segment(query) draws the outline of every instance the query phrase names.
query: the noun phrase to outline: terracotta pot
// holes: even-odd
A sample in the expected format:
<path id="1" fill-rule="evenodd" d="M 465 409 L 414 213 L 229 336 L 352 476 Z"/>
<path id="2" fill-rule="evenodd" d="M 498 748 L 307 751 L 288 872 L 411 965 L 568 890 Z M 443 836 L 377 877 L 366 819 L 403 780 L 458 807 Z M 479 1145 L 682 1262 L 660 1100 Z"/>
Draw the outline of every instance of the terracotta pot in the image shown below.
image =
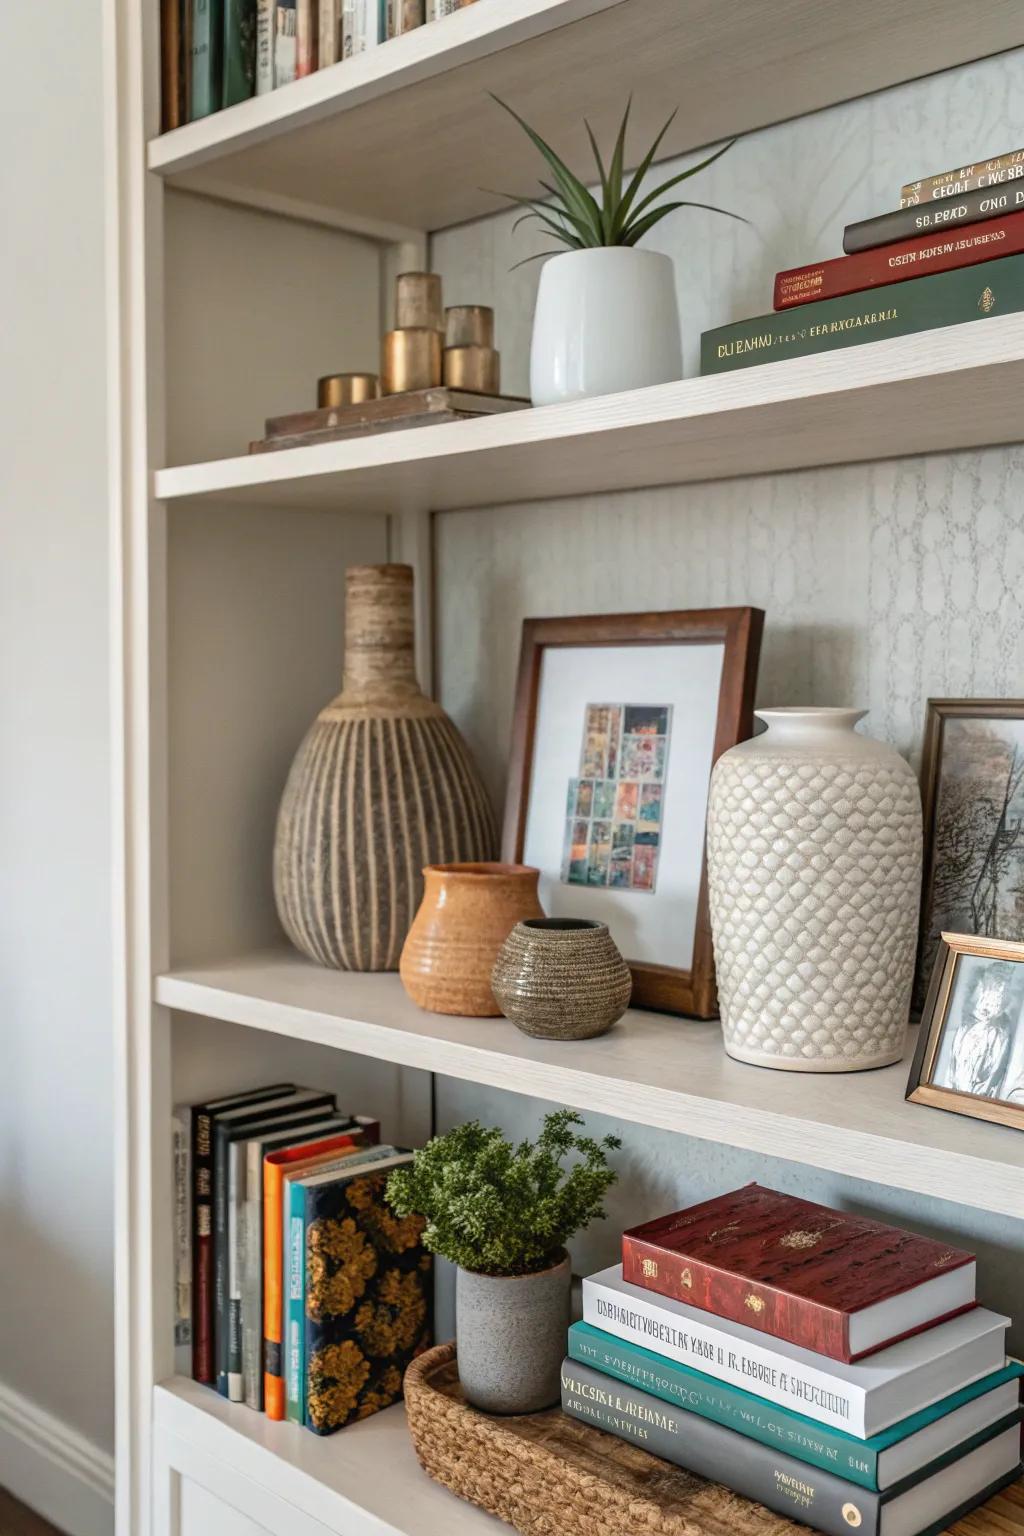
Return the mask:
<path id="1" fill-rule="evenodd" d="M 570 1040 L 590 1038 L 606 1032 L 627 1010 L 632 988 L 632 976 L 604 923 L 588 919 L 544 918 L 519 921 L 500 949 L 492 975 L 493 990 L 503 1013 L 525 1034 L 539 1038 Z"/>
<path id="2" fill-rule="evenodd" d="M 321 964 L 354 971 L 394 970 L 423 891 L 422 870 L 425 861 L 486 859 L 495 853 L 497 837 L 491 807 L 464 741 L 439 705 L 422 694 L 416 680 L 413 649 L 413 572 L 407 565 L 351 567 L 346 574 L 345 663 L 343 691 L 320 712 L 295 757 L 280 805 L 274 854 L 274 891 L 280 920 L 294 946 Z"/>
<path id="3" fill-rule="evenodd" d="M 474 1017 L 495 1017 L 501 1014 L 491 988 L 491 975 L 498 950 L 519 919 L 544 915 L 537 896 L 539 870 L 523 865 L 487 862 L 429 865 L 424 869 L 425 893 L 403 949 L 399 969 L 405 990 L 420 1007 L 433 1012 Z"/>

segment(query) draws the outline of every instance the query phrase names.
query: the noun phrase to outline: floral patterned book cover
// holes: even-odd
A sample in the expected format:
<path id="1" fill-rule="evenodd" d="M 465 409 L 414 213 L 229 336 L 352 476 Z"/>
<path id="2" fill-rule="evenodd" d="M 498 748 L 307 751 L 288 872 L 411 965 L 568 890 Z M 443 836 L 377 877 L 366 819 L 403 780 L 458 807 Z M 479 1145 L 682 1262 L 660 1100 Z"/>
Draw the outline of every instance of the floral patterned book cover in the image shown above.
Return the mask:
<path id="1" fill-rule="evenodd" d="M 306 1286 L 305 1311 L 305 1424 L 316 1433 L 327 1434 L 391 1405 L 401 1397 L 404 1372 L 411 1360 L 431 1344 L 432 1304 L 432 1258 L 422 1245 L 423 1218 L 416 1216 L 397 1218 L 387 1204 L 384 1193 L 391 1169 L 411 1160 L 411 1153 L 389 1160 L 386 1167 L 338 1176 L 305 1186 Z"/>

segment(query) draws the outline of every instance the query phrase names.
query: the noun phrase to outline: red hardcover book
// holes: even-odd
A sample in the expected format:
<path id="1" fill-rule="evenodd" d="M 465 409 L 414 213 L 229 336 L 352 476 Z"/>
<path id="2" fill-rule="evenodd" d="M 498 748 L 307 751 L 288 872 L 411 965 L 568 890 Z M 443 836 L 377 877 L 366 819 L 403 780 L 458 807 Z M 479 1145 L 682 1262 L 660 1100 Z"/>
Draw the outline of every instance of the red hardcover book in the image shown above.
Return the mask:
<path id="1" fill-rule="evenodd" d="M 623 1238 L 623 1280 L 847 1363 L 975 1306 L 975 1262 L 972 1254 L 885 1224 L 752 1184 L 625 1232 Z"/>
<path id="2" fill-rule="evenodd" d="M 1024 211 L 875 248 L 852 255 L 777 273 L 772 306 L 777 312 L 814 301 L 860 292 L 870 288 L 1024 252 Z"/>

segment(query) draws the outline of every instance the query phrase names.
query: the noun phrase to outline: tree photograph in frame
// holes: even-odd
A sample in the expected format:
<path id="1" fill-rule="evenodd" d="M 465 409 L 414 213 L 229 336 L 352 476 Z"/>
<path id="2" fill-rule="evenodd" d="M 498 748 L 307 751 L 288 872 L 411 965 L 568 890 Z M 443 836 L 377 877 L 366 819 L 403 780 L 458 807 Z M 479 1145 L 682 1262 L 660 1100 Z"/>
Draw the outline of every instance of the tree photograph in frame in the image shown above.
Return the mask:
<path id="1" fill-rule="evenodd" d="M 704 855 L 705 822 L 711 768 L 721 753 L 753 733 L 753 698 L 763 621 L 761 609 L 729 609 L 524 620 L 503 839 L 505 859 L 538 867 L 540 904 L 550 916 L 604 921 L 633 974 L 633 1006 L 710 1018 L 717 1013 Z"/>
<path id="2" fill-rule="evenodd" d="M 923 1008 L 942 932 L 949 931 L 1017 942 L 1024 939 L 1024 701 L 930 699 L 927 708 L 921 780 L 925 839 L 921 931 L 913 1001 L 915 1012 Z"/>
<path id="3" fill-rule="evenodd" d="M 940 940 L 906 1095 L 909 1100 L 1024 1129 L 1024 944 L 944 932 Z"/>

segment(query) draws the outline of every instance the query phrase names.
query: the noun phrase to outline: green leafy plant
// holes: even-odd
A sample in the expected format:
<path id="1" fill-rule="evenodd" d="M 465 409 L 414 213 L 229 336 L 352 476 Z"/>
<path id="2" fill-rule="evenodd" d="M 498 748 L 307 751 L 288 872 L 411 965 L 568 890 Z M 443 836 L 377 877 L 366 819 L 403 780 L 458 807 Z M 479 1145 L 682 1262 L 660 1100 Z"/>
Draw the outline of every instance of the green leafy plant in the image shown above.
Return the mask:
<path id="1" fill-rule="evenodd" d="M 609 1135 L 600 1141 L 576 1133 L 573 1128 L 583 1124 L 579 1115 L 563 1110 L 548 1114 L 535 1144 L 525 1140 L 515 1147 L 499 1130 L 471 1121 L 430 1142 L 415 1154 L 413 1163 L 391 1173 L 386 1197 L 398 1216 L 421 1215 L 427 1223 L 422 1239 L 427 1247 L 466 1270 L 492 1275 L 514 1276 L 538 1272 L 556 1263 L 569 1237 L 594 1219 L 605 1217 L 601 1199 L 618 1176 L 607 1166 L 606 1153 L 621 1146 L 619 1139 Z"/>
<path id="2" fill-rule="evenodd" d="M 625 141 L 631 105 L 628 101 L 607 168 L 589 122 L 585 125 L 595 159 L 601 194 L 599 201 L 547 143 L 513 108 L 492 93 L 493 99 L 518 122 L 551 168 L 554 181 L 539 180 L 548 201 L 501 193 L 497 194 L 528 210 L 514 225 L 537 219 L 550 237 L 569 249 L 635 245 L 663 218 L 682 207 L 700 207 L 747 223 L 741 216 L 705 203 L 682 200 L 658 201 L 672 188 L 710 166 L 730 148 L 735 139 L 695 165 L 675 175 L 641 197 L 640 190 L 665 135 L 676 114 L 674 110 L 624 186 Z M 525 260 L 535 260 L 554 253 L 547 249 Z"/>

